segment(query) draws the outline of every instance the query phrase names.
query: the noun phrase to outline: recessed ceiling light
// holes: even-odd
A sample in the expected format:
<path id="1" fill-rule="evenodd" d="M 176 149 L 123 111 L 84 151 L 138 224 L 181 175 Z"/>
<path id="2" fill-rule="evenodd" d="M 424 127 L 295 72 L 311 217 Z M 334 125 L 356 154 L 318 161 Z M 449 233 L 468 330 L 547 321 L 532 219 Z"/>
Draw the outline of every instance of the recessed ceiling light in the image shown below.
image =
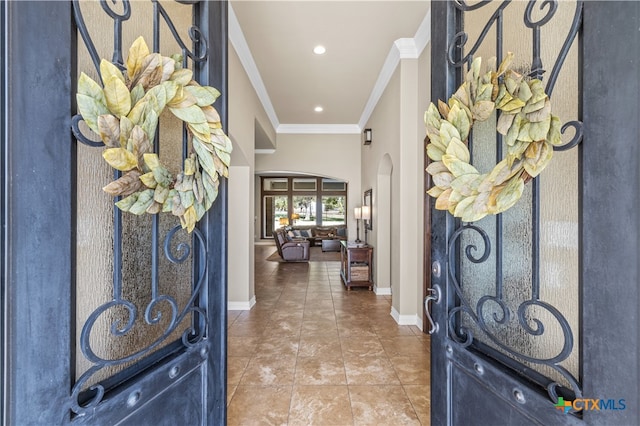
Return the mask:
<path id="1" fill-rule="evenodd" d="M 323 111 L 323 107 L 321 106 L 316 106 L 314 109 L 315 112 L 321 112 Z"/>
<path id="2" fill-rule="evenodd" d="M 321 55 L 325 53 L 326 52 L 326 48 L 324 46 L 320 45 L 314 47 L 313 52 L 318 55 Z"/>

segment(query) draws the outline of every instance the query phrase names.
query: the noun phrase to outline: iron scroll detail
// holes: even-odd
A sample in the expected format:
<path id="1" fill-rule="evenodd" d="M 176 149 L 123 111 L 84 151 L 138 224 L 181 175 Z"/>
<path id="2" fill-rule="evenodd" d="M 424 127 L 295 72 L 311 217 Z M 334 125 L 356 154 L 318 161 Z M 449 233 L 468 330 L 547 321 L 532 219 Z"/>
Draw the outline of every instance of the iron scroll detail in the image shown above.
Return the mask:
<path id="1" fill-rule="evenodd" d="M 521 361 L 545 366 L 557 371 L 569 384 L 577 397 L 581 396 L 582 392 L 577 380 L 570 372 L 560 365 L 571 353 L 574 343 L 573 333 L 567 320 L 558 309 L 532 295 L 529 299 L 521 302 L 515 310 L 515 314 L 505 301 L 501 294 L 481 296 L 474 306 L 465 296 L 457 276 L 456 266 L 456 249 L 461 235 L 466 232 L 474 232 L 482 238 L 485 244 L 479 258 L 472 255 L 479 250 L 477 246 L 469 244 L 463 250 L 467 259 L 473 263 L 482 263 L 488 259 L 491 251 L 488 234 L 480 227 L 470 224 L 466 224 L 455 231 L 449 241 L 448 252 L 449 256 L 448 263 L 449 284 L 454 290 L 460 301 L 459 305 L 448 311 L 448 321 L 449 337 L 463 347 L 467 347 L 473 344 L 475 338 L 474 333 L 468 326 L 463 326 L 462 315 L 466 316 L 490 341 L 502 351 Z M 541 336 L 545 333 L 546 325 L 542 320 L 533 316 L 533 307 L 550 315 L 562 331 L 561 349 L 551 356 L 541 357 L 515 349 L 501 339 L 497 329 L 516 324 L 524 335 Z M 553 400 L 557 399 L 557 389 L 562 386 L 556 381 L 549 381 L 546 385 L 548 393 Z M 499 308 L 492 316 L 494 327 L 488 327 L 486 310 L 490 303 Z"/>
<path id="2" fill-rule="evenodd" d="M 192 346 L 203 339 L 206 334 L 206 312 L 201 308 L 195 305 L 195 300 L 200 296 L 206 277 L 206 268 L 203 268 L 197 278 L 197 282 L 185 307 L 179 312 L 178 302 L 171 296 L 154 292 L 152 299 L 146 306 L 143 317 L 145 324 L 152 325 L 159 325 L 164 313 L 157 307 L 161 305 L 168 305 L 170 313 L 170 318 L 162 334 L 147 346 L 134 352 L 121 357 L 111 359 L 97 354 L 92 345 L 91 334 L 97 321 L 111 311 L 118 308 L 126 311 L 126 321 L 114 320 L 109 330 L 114 337 L 123 337 L 133 332 L 138 314 L 136 305 L 123 298 L 121 294 L 114 294 L 114 299 L 102 305 L 92 312 L 83 327 L 80 338 L 81 350 L 85 357 L 94 365 L 85 372 L 76 382 L 72 390 L 72 401 L 71 408 L 76 414 L 81 414 L 94 407 L 104 398 L 105 388 L 100 383 L 89 388 L 96 393 L 91 400 L 81 405 L 77 400 L 85 385 L 96 373 L 107 367 L 121 365 L 138 360 L 153 351 L 173 333 L 189 314 L 195 314 L 190 326 L 182 333 L 182 341 L 185 346 Z M 171 230 L 165 238 L 165 256 L 173 262 L 180 263 L 187 261 L 188 256 L 176 257 L 168 251 L 175 234 L 180 228 L 179 224 Z M 206 265 L 206 248 L 205 239 L 201 231 L 196 228 L 193 232 L 193 244 L 198 242 L 199 264 Z M 184 242 L 178 245 L 183 250 L 192 251 Z M 204 322 L 204 327 L 193 327 L 200 321 Z"/>

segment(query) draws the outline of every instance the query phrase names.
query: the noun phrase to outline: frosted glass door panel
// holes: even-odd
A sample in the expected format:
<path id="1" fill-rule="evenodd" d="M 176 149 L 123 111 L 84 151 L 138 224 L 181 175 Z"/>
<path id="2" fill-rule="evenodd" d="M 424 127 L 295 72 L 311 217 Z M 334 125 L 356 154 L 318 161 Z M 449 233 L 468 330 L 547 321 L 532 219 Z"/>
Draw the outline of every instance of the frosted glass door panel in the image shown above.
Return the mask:
<path id="1" fill-rule="evenodd" d="M 461 312 L 457 328 L 462 339 L 473 336 L 474 342 L 490 347 L 568 388 L 572 388 L 572 378 L 578 378 L 580 357 L 578 347 L 580 326 L 579 317 L 579 212 L 578 207 L 579 179 L 578 148 L 556 151 L 551 162 L 537 180 L 538 188 L 528 182 L 520 202 L 499 217 L 487 217 L 461 232 L 456 252 L 460 262 L 458 279 L 464 296 L 478 317 Z M 533 30 L 526 25 L 527 20 L 533 23 L 541 22 L 551 14 L 548 23 L 540 26 L 540 54 L 543 85 L 547 83 L 570 29 L 576 9 L 576 2 L 559 2 L 553 14 L 548 7 L 540 9 L 540 2 L 530 11 L 526 10 L 528 2 L 512 2 L 502 12 L 502 38 L 498 40 L 495 21 L 472 57 L 483 57 L 483 65 L 491 57 L 511 51 L 515 53 L 514 69 L 526 75 L 532 72 Z M 573 41 L 562 64 L 554 88 L 546 88 L 551 97 L 553 112 L 565 123 L 579 118 L 577 41 Z M 488 173 L 502 157 L 496 147 L 503 142 L 496 137 L 496 114 L 484 123 L 475 122 L 471 140 L 472 162 L 481 173 Z M 469 36 L 463 52 L 468 54 L 499 7 L 505 4 L 496 2 L 472 11 L 464 11 L 465 30 Z M 569 128 L 563 136 L 565 144 L 573 138 L 575 131 Z M 571 376 L 561 372 L 564 367 Z M 485 247 L 485 237 L 490 245 Z"/>
<path id="2" fill-rule="evenodd" d="M 103 147 L 91 147 L 77 142 L 76 254 L 76 380 L 105 361 L 107 365 L 96 370 L 84 384 L 84 388 L 120 373 L 140 359 L 135 354 L 153 346 L 145 356 L 179 340 L 192 327 L 193 315 L 189 312 L 168 337 L 162 338 L 176 311 L 180 313 L 187 305 L 192 295 L 194 279 L 192 269 L 194 256 L 192 238 L 183 231 L 178 231 L 168 244 L 169 252 L 176 257 L 184 255 L 184 247 L 188 246 L 193 250 L 182 263 L 174 263 L 165 254 L 165 239 L 171 229 L 179 224 L 179 219 L 168 214 L 159 215 L 157 227 L 158 242 L 153 241 L 154 228 L 152 214 L 137 215 L 122 213 L 121 247 L 114 247 L 114 199 L 101 189 L 114 179 L 113 169 L 102 158 Z M 183 155 L 183 131 L 181 122 L 170 114 L 163 114 L 160 120 L 159 135 L 156 139 L 161 161 L 175 175 L 181 170 Z M 87 27 L 101 57 L 111 61 L 114 47 L 113 23 L 97 1 L 82 1 L 80 5 Z M 153 50 L 153 2 L 131 2 L 131 19 L 123 22 L 123 54 L 125 62 L 129 46 L 139 36 L 144 36 L 149 48 Z M 169 14 L 182 39 L 190 42 L 188 31 L 192 21 L 192 7 L 174 2 L 160 2 Z M 78 73 L 83 72 L 99 83 L 99 78 L 82 39 L 78 35 Z M 121 274 L 121 298 L 132 305 L 120 304 L 104 310 L 100 308 L 114 299 L 114 275 L 115 256 L 120 257 L 122 266 L 115 274 Z M 160 24 L 161 53 L 166 56 L 182 52 L 165 24 Z M 97 359 L 89 359 L 83 351 L 80 338 L 83 328 L 92 315 L 98 315 L 90 335 L 90 348 Z M 152 304 L 154 294 L 167 296 L 176 302 L 175 308 L 166 299 Z M 117 14 L 124 14 L 123 5 L 116 2 L 109 7 Z M 158 260 L 154 268 L 152 260 L 154 243 L 158 254 Z M 152 278 L 157 275 L 157 290 L 152 289 Z M 131 362 L 117 361 L 132 356 Z"/>

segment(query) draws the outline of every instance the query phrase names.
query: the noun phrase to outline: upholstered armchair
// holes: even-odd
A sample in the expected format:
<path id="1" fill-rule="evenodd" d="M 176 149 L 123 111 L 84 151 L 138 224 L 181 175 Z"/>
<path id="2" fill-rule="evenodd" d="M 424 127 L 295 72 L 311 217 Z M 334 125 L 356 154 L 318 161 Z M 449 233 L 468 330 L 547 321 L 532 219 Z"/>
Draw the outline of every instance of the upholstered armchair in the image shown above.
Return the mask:
<path id="1" fill-rule="evenodd" d="M 277 248 L 279 254 L 283 260 L 291 262 L 306 262 L 309 260 L 310 244 L 308 240 L 293 240 L 289 241 L 285 233 L 281 228 L 273 231 L 274 238 Z"/>

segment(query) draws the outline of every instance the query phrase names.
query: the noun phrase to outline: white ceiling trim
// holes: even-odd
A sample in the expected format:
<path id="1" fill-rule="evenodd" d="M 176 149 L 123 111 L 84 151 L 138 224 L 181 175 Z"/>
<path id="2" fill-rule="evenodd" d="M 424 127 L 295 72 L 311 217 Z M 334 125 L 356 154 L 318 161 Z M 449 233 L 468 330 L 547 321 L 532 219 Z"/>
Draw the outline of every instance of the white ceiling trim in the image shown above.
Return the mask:
<path id="1" fill-rule="evenodd" d="M 395 47 L 398 51 L 400 59 L 413 59 L 418 58 L 417 49 L 415 41 L 413 38 L 399 38 L 394 43 Z"/>
<path id="2" fill-rule="evenodd" d="M 364 128 L 375 108 L 395 71 L 400 59 L 410 58 L 418 58 L 430 40 L 431 28 L 431 14 L 429 9 L 420 25 L 413 39 L 409 38 L 402 38 L 395 41 L 387 57 L 358 123 L 359 128 Z"/>
<path id="3" fill-rule="evenodd" d="M 229 2 L 229 39 L 239 57 L 242 64 L 273 127 L 278 134 L 353 134 L 360 133 L 366 124 L 390 80 L 400 60 L 406 58 L 418 58 L 430 40 L 431 32 L 431 13 L 429 9 L 413 38 L 402 38 L 395 41 L 386 59 L 359 121 L 357 124 L 335 124 L 323 125 L 301 124 L 280 124 L 266 89 L 231 4 Z"/>
<path id="4" fill-rule="evenodd" d="M 274 154 L 276 151 L 276 149 L 255 149 L 255 154 Z"/>
<path id="5" fill-rule="evenodd" d="M 431 11 L 429 10 L 425 16 L 414 37 L 415 42 L 416 46 L 418 52 L 417 57 L 419 57 L 426 46 L 429 42 L 431 38 Z"/>
<path id="6" fill-rule="evenodd" d="M 254 60 L 241 28 L 231 4 L 229 2 L 228 7 L 229 37 L 230 41 L 236 51 L 248 77 L 251 82 L 274 129 L 279 128 L 279 121 L 267 91 Z"/>
<path id="7" fill-rule="evenodd" d="M 276 130 L 278 134 L 358 134 L 363 130 L 357 124 L 328 124 L 324 125 L 320 124 L 280 124 Z"/>

